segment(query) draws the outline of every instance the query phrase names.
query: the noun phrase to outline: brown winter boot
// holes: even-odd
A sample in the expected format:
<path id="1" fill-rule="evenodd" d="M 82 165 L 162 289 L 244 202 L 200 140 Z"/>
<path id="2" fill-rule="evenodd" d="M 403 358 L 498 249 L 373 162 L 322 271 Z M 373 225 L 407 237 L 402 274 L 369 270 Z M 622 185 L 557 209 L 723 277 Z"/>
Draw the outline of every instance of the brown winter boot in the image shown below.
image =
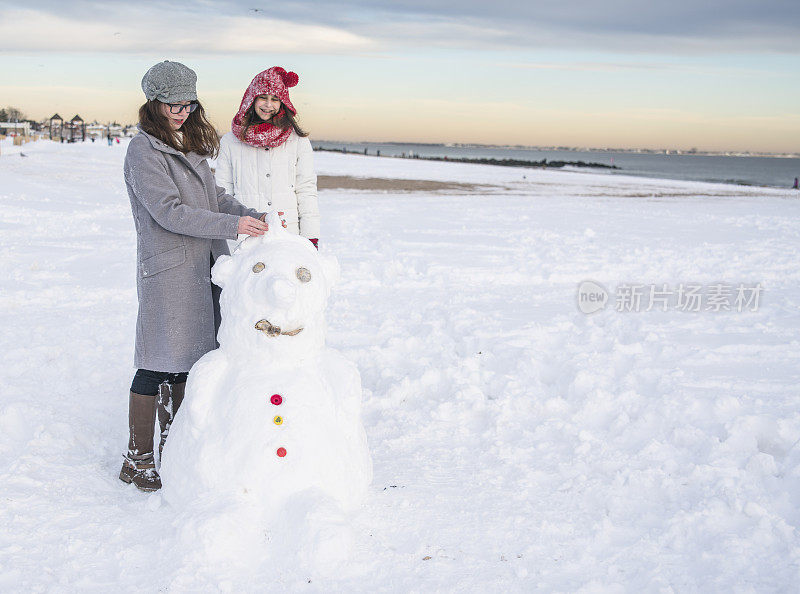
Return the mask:
<path id="1" fill-rule="evenodd" d="M 124 459 L 119 479 L 127 483 L 132 483 L 139 489 L 143 491 L 155 491 L 161 488 L 161 480 L 155 468 L 153 449 L 155 419 L 156 415 L 156 396 L 138 394 L 130 391 L 129 402 L 129 428 L 130 432 L 128 452 Z"/>
<path id="2" fill-rule="evenodd" d="M 172 423 L 184 398 L 186 382 L 173 384 L 163 383 L 159 386 L 158 417 L 160 428 L 159 461 Z"/>

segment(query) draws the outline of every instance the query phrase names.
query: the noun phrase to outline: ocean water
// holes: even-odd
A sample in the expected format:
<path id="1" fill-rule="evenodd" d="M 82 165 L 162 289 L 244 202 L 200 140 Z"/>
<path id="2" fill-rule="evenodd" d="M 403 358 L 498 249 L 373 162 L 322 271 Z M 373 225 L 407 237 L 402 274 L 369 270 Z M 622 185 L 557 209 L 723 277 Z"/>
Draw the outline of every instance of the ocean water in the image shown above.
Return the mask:
<path id="1" fill-rule="evenodd" d="M 795 178 L 800 176 L 800 158 L 702 155 L 685 155 L 614 152 L 540 150 L 485 147 L 459 147 L 429 144 L 373 143 L 345 143 L 333 141 L 313 141 L 314 148 L 341 149 L 362 154 L 366 148 L 368 154 L 373 155 L 380 151 L 381 156 L 396 157 L 415 155 L 423 157 L 477 158 L 514 159 L 533 161 L 579 161 L 618 166 L 617 170 L 599 169 L 610 174 L 621 174 L 660 178 L 785 188 L 792 187 Z"/>

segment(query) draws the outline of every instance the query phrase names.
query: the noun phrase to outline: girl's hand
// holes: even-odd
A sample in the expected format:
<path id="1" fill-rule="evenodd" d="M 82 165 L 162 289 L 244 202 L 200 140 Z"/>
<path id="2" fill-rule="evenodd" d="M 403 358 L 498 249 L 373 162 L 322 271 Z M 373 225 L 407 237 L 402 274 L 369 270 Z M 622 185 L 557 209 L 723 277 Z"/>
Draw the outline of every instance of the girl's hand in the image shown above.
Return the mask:
<path id="1" fill-rule="evenodd" d="M 259 236 L 264 234 L 268 229 L 268 224 L 258 219 L 248 216 L 244 216 L 239 218 L 238 227 L 238 234 L 244 234 L 252 236 Z"/>

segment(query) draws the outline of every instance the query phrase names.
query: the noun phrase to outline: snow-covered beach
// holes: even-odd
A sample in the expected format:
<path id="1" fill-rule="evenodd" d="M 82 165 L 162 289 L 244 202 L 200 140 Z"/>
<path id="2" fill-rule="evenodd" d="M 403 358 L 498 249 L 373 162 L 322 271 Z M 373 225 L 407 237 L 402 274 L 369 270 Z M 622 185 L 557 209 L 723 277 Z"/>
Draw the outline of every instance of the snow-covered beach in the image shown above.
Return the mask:
<path id="1" fill-rule="evenodd" d="M 322 248 L 338 256 L 343 274 L 328 307 L 328 343 L 358 365 L 364 385 L 364 422 L 375 467 L 368 502 L 353 524 L 357 539 L 353 560 L 336 576 L 297 575 L 268 563 L 244 568 L 203 566 L 195 543 L 181 541 L 171 506 L 116 479 L 125 442 L 136 308 L 134 230 L 121 172 L 125 145 L 34 143 L 15 148 L 4 140 L 0 164 L 3 365 L 0 369 L 0 590 L 36 592 L 197 591 L 268 592 L 792 591 L 800 579 L 800 342 L 800 274 L 797 263 L 800 211 L 797 192 L 575 172 L 521 169 L 320 153 L 315 156 L 319 175 L 475 183 L 468 191 L 321 190 Z M 729 311 L 683 311 L 673 299 L 648 309 L 648 290 L 683 286 L 730 287 Z M 606 309 L 587 316 L 577 308 L 577 287 L 591 279 L 611 292 Z M 616 289 L 624 285 L 644 288 L 639 311 L 616 311 Z M 760 287 L 759 302 L 737 310 L 735 299 L 738 287 Z"/>

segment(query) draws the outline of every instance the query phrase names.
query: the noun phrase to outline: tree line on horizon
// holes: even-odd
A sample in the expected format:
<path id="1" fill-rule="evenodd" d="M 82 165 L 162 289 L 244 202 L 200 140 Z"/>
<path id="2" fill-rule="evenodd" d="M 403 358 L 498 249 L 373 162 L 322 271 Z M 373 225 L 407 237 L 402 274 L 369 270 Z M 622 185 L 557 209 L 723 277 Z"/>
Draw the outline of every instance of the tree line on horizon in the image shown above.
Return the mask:
<path id="1" fill-rule="evenodd" d="M 0 122 L 22 122 L 26 121 L 26 115 L 18 108 L 9 106 L 9 107 L 0 108 Z"/>

